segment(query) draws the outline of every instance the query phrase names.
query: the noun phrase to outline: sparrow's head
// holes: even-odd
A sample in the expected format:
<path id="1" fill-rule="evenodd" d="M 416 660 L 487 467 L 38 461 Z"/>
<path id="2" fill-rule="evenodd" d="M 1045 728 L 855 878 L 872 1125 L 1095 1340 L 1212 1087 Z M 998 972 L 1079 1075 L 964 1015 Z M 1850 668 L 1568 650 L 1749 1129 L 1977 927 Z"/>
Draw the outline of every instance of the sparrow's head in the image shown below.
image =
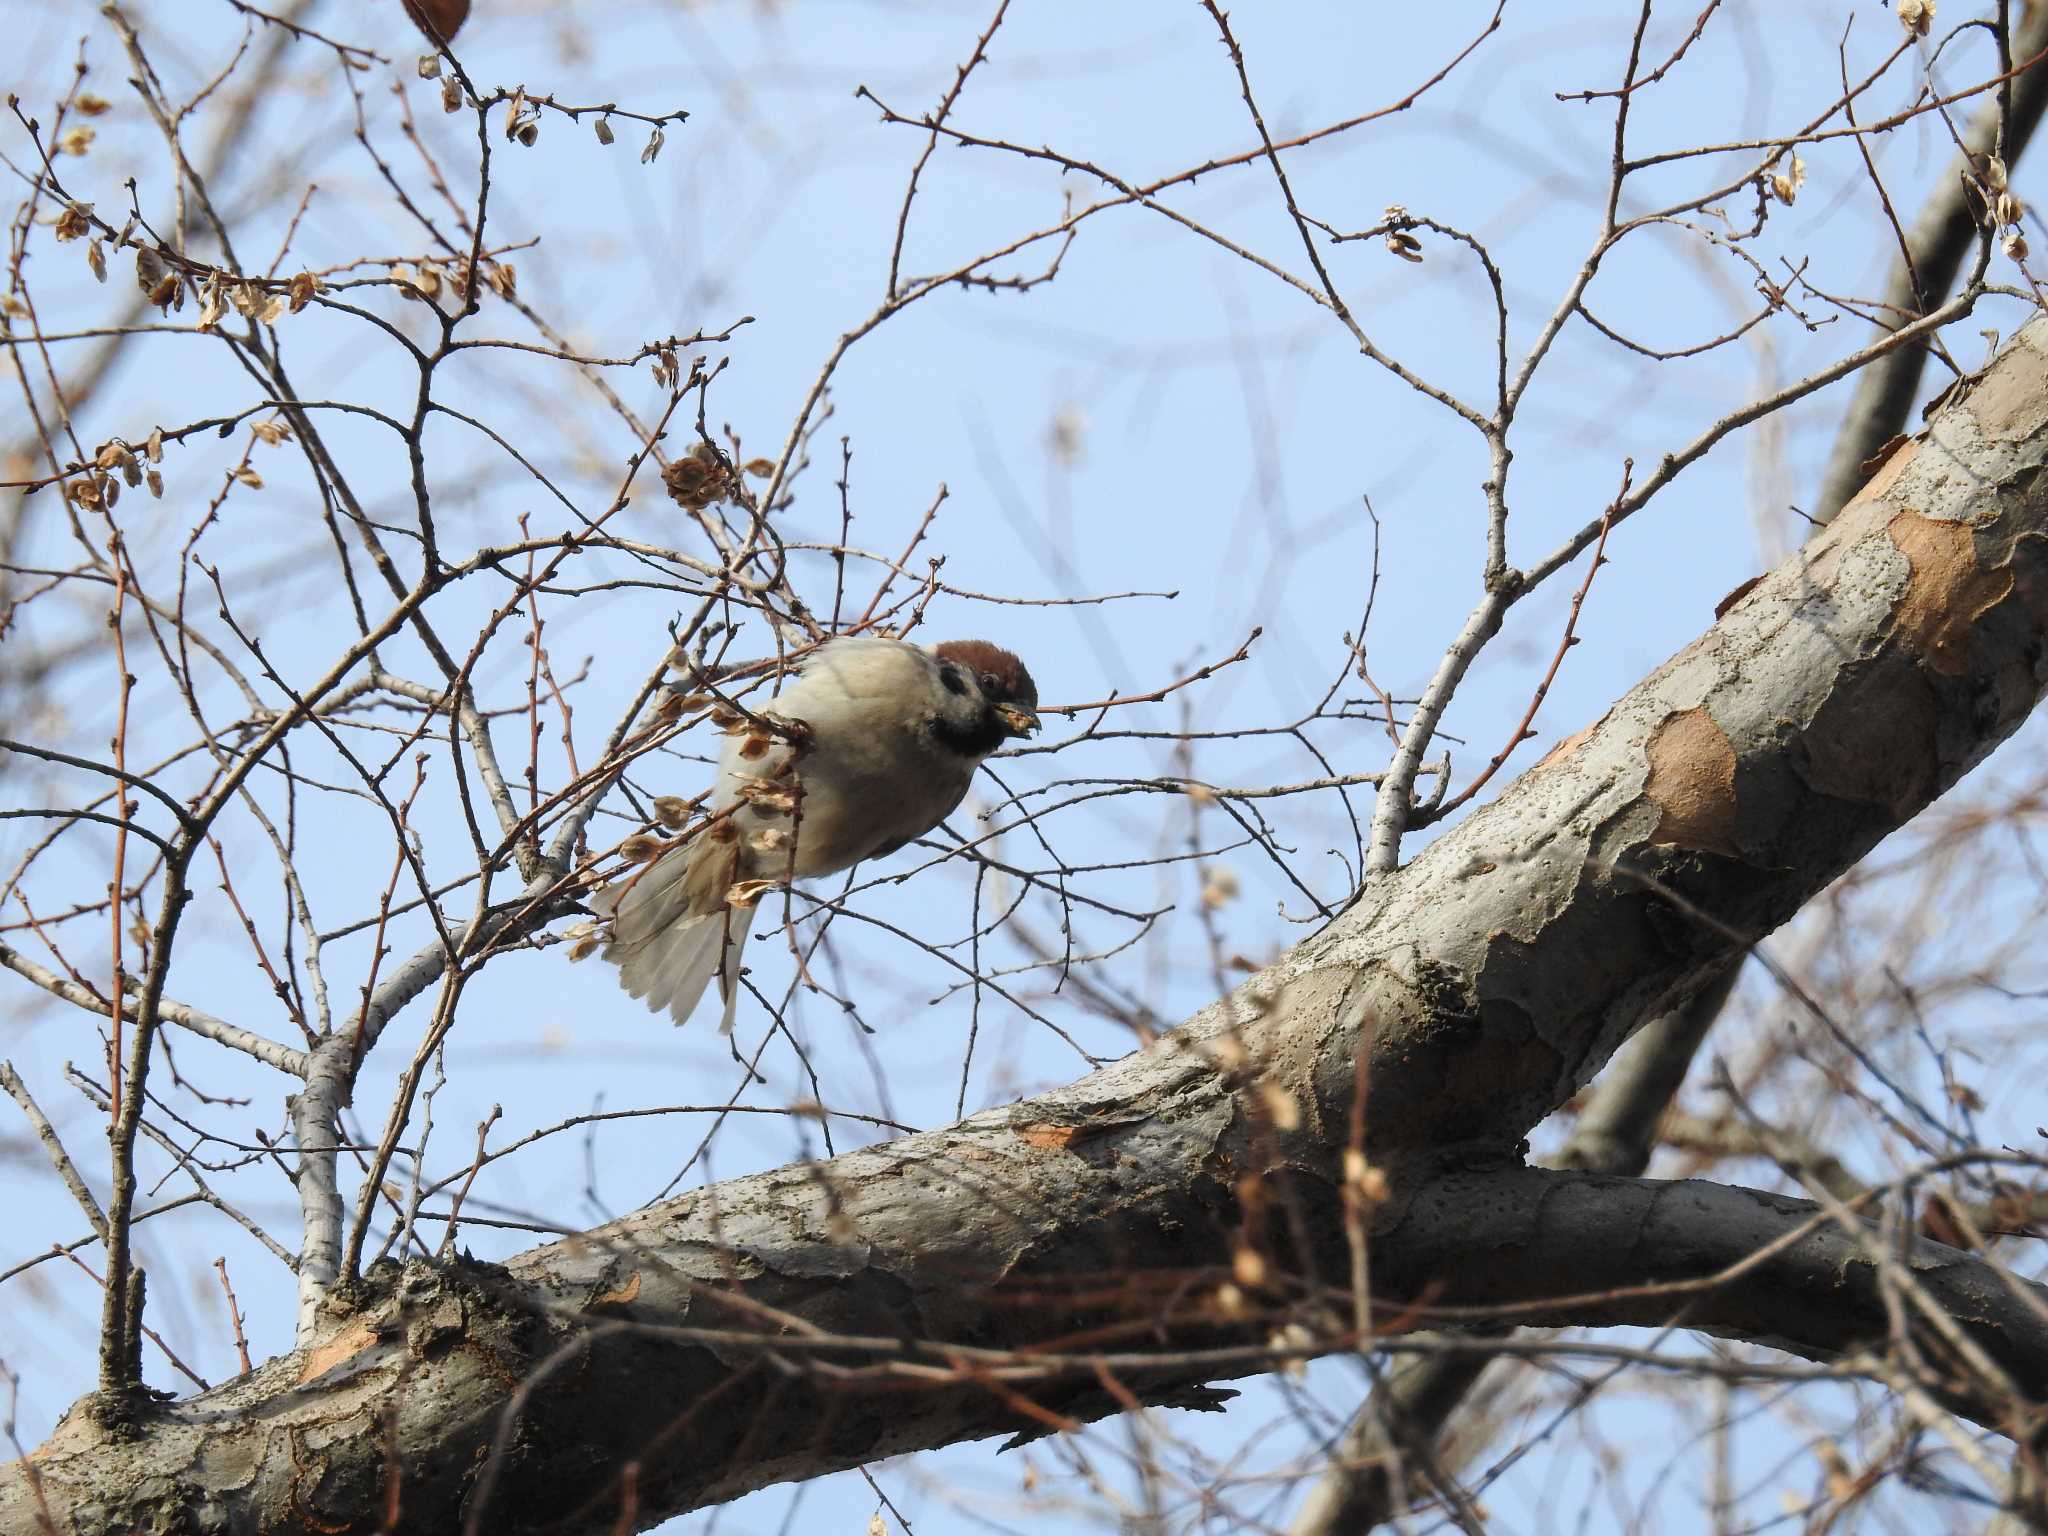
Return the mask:
<path id="1" fill-rule="evenodd" d="M 1036 684 L 1022 661 L 1009 651 L 983 640 L 941 642 L 932 651 L 939 663 L 941 683 L 948 696 L 942 708 L 942 718 L 950 733 L 980 749 L 972 755 L 985 755 L 1006 738 L 1028 736 L 1039 728 Z"/>

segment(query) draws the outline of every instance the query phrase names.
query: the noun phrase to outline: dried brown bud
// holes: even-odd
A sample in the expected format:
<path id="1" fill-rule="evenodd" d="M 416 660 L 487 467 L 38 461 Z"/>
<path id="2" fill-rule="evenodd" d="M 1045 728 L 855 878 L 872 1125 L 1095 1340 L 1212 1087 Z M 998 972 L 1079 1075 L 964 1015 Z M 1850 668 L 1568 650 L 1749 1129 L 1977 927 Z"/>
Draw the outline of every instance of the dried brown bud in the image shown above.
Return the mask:
<path id="1" fill-rule="evenodd" d="M 1386 236 L 1385 243 L 1388 250 L 1393 254 L 1412 263 L 1421 263 L 1424 259 L 1422 246 L 1414 236 L 1404 231 L 1392 231 Z"/>

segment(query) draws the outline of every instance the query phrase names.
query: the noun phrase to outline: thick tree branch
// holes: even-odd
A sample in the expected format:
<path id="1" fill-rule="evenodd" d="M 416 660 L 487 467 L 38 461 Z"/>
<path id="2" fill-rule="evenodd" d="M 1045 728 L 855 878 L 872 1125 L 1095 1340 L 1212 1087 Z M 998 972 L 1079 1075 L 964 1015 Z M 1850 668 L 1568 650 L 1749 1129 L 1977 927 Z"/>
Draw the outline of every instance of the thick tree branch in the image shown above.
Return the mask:
<path id="1" fill-rule="evenodd" d="M 1861 1236 L 1797 1202 L 1701 1184 L 1662 1185 L 1510 1167 L 1525 1133 L 1591 1078 L 1638 1022 L 1696 997 L 1740 949 L 1784 920 L 2020 726 L 2048 682 L 2048 316 L 2035 321 L 1807 547 L 1611 709 L 1323 931 L 1162 1041 L 1053 1094 L 829 1161 L 732 1180 L 522 1256 L 505 1270 L 468 1265 L 374 1273 L 348 1314 L 308 1347 L 196 1400 L 148 1411 L 123 1438 L 73 1413 L 34 1461 L 42 1496 L 124 1528 L 198 1510 L 211 1531 L 328 1529 L 396 1503 L 416 1529 L 602 1528 L 634 1523 L 898 1451 L 1095 1416 L 1274 1362 L 1265 1331 L 1224 1301 L 1247 1186 L 1271 1189 L 1267 1306 L 1349 1297 L 1342 1166 L 1361 1048 L 1371 1055 L 1365 1146 L 1392 1189 L 1372 1237 L 1374 1295 L 1384 1305 L 1513 1305 L 1534 1323 L 1680 1321 L 1828 1358 L 1893 1338 L 1888 1304 L 1904 1305 L 1951 1354 L 2033 1396 L 2048 1388 L 2040 1298 L 1987 1260 L 1919 1243 L 1887 1263 Z M 35 1492 L 19 1468 L 0 1474 L 0 1533 L 35 1529 Z"/>

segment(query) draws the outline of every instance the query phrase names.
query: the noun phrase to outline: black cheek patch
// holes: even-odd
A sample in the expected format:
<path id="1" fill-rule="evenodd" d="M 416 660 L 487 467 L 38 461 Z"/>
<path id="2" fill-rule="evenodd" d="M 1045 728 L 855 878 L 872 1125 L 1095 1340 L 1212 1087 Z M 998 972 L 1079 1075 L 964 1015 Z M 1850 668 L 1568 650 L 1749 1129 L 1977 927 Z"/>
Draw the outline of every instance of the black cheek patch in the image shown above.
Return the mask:
<path id="1" fill-rule="evenodd" d="M 964 674 L 959 666 L 951 662 L 944 662 L 940 668 L 940 680 L 948 692 L 957 696 L 967 693 L 967 685 Z"/>

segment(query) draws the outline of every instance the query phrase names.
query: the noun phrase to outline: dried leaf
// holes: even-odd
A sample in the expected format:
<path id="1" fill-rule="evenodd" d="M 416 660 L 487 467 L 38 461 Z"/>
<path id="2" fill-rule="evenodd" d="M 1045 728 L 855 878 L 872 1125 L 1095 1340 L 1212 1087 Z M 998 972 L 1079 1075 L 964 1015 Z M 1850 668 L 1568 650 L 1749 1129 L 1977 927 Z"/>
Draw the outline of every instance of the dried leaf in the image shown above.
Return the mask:
<path id="1" fill-rule="evenodd" d="M 407 13 L 430 42 L 451 41 L 465 22 L 470 12 L 471 0 L 402 0 Z"/>
<path id="2" fill-rule="evenodd" d="M 615 142 L 615 136 L 608 119 L 603 117 L 595 119 L 594 126 L 595 136 L 601 145 L 609 146 Z"/>

